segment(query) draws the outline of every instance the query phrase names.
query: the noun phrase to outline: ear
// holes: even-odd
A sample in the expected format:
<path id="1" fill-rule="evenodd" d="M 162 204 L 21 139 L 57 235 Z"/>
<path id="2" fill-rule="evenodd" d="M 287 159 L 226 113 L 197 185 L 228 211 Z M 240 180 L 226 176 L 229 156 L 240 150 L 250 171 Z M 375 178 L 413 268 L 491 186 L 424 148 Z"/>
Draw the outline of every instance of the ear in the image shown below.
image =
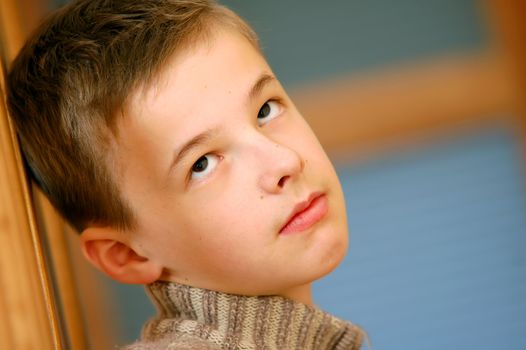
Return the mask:
<path id="1" fill-rule="evenodd" d="M 164 269 L 152 260 L 137 254 L 135 250 L 131 248 L 123 236 L 127 234 L 108 227 L 89 227 L 83 231 L 80 236 L 81 248 L 86 259 L 103 272 L 113 279 L 123 283 L 132 284 L 146 284 L 151 283 L 159 279 Z"/>

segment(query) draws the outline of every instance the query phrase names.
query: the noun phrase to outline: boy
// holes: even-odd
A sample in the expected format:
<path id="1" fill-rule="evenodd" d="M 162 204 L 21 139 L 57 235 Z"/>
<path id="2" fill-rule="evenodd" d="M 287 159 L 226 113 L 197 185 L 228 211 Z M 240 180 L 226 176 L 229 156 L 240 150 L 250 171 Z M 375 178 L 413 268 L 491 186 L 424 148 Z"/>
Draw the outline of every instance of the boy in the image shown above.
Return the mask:
<path id="1" fill-rule="evenodd" d="M 145 284 L 160 313 L 144 327 L 142 339 L 128 349 L 359 349 L 362 338 L 360 329 L 312 307 L 311 282 L 334 270 L 347 250 L 347 227 L 343 196 L 335 171 L 317 140 L 284 91 L 261 54 L 255 34 L 237 15 L 210 0 L 80 0 L 52 15 L 21 51 L 9 74 L 9 106 L 31 174 L 63 216 L 79 230 L 82 249 L 87 259 L 110 277 L 125 283 Z"/>

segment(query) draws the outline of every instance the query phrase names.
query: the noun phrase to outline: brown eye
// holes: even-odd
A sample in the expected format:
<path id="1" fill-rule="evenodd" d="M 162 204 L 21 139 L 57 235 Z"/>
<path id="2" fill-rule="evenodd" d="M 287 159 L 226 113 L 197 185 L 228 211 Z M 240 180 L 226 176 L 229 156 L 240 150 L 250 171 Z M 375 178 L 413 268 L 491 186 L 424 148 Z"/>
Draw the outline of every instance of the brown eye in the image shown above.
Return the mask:
<path id="1" fill-rule="evenodd" d="M 192 171 L 198 173 L 203 171 L 207 168 L 208 164 L 208 160 L 206 156 L 203 156 L 197 160 L 192 167 Z"/>
<path id="2" fill-rule="evenodd" d="M 220 156 L 213 154 L 207 154 L 202 156 L 192 165 L 191 172 L 191 179 L 200 179 L 205 177 L 214 170 L 220 160 Z"/>
<path id="3" fill-rule="evenodd" d="M 261 108 L 259 111 L 258 115 L 258 119 L 261 119 L 267 117 L 270 113 L 271 112 L 271 108 L 268 102 L 266 102 Z"/>
<path id="4" fill-rule="evenodd" d="M 263 104 L 258 113 L 257 119 L 260 126 L 263 125 L 273 119 L 280 115 L 282 111 L 282 106 L 276 101 L 269 100 Z"/>

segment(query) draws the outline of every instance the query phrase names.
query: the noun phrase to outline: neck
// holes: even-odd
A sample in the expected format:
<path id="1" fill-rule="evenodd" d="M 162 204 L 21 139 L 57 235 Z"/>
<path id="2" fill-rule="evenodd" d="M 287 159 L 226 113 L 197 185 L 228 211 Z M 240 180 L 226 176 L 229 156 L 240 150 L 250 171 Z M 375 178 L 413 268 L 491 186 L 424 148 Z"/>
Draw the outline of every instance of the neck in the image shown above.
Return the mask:
<path id="1" fill-rule="evenodd" d="M 312 287 L 311 282 L 303 285 L 293 287 L 287 290 L 282 293 L 278 293 L 278 295 L 295 301 L 306 305 L 313 306 Z"/>

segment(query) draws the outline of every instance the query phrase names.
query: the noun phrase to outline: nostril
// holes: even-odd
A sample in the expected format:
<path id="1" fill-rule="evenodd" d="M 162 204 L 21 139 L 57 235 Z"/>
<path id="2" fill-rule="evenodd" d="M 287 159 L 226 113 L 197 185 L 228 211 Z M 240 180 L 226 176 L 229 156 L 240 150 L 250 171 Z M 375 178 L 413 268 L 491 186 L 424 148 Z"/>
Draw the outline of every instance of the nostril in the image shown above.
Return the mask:
<path id="1" fill-rule="evenodd" d="M 278 185 L 281 189 L 285 184 L 287 180 L 288 180 L 290 176 L 286 175 L 288 176 L 285 176 L 281 177 L 279 181 L 278 180 Z"/>

